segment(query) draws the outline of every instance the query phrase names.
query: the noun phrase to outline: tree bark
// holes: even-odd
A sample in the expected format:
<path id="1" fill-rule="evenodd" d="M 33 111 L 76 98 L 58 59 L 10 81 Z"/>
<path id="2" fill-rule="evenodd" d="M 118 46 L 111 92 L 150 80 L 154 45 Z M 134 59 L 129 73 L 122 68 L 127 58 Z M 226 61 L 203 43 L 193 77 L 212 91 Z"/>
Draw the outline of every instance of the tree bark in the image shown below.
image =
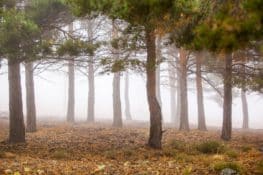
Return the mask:
<path id="1" fill-rule="evenodd" d="M 188 101 L 187 84 L 187 61 L 188 63 L 187 53 L 184 49 L 180 49 L 180 61 L 179 59 L 180 65 L 180 101 L 181 99 L 180 105 L 181 109 L 180 110 L 180 126 L 179 130 L 189 131 L 190 130 L 189 126 L 188 113 Z"/>
<path id="2" fill-rule="evenodd" d="M 205 118 L 204 106 L 203 97 L 202 77 L 201 68 L 202 62 L 202 58 L 203 54 L 201 53 L 197 53 L 196 56 L 196 79 L 197 97 L 198 115 L 198 130 L 205 131 L 207 130 Z"/>
<path id="3" fill-rule="evenodd" d="M 27 119 L 26 131 L 29 132 L 36 132 L 37 129 L 36 124 L 36 115 L 35 98 L 35 94 L 34 81 L 34 77 L 33 73 L 34 73 L 33 67 L 33 63 L 31 62 L 27 62 L 25 65 L 25 70 L 26 88 L 26 103 L 27 115 Z"/>
<path id="4" fill-rule="evenodd" d="M 153 148 L 159 149 L 161 148 L 162 132 L 162 117 L 161 108 L 156 97 L 156 55 L 155 36 L 155 32 L 149 29 L 147 30 L 146 31 L 146 37 L 147 57 L 147 63 L 146 67 L 147 77 L 147 96 L 150 114 L 150 134 L 148 142 L 148 145 Z"/>
<path id="5" fill-rule="evenodd" d="M 130 105 L 129 92 L 129 74 L 130 73 L 126 72 L 125 77 L 125 96 L 124 94 L 125 98 L 125 110 L 126 120 L 132 120 L 130 109 Z"/>
<path id="6" fill-rule="evenodd" d="M 181 73 L 179 67 L 180 69 L 180 64 L 178 59 L 177 62 L 178 66 L 177 64 L 178 69 L 177 67 L 176 72 L 177 78 L 176 82 L 177 96 L 176 101 L 177 99 L 176 112 L 176 124 L 175 122 L 176 128 L 179 128 L 180 126 L 180 122 L 181 124 L 180 120 L 181 116 L 180 118 L 181 112 L 181 87 L 180 83 L 181 79 Z"/>
<path id="7" fill-rule="evenodd" d="M 121 101 L 120 96 L 120 72 L 116 73 L 114 73 L 113 84 L 113 116 L 114 114 L 113 119 L 113 126 L 116 127 L 122 127 L 123 124 L 122 119 Z"/>
<path id="8" fill-rule="evenodd" d="M 88 77 L 89 85 L 88 98 L 88 102 L 87 121 L 90 122 L 94 122 L 95 120 L 94 112 L 95 110 L 95 86 L 94 73 L 95 75 L 94 66 L 94 59 L 93 55 L 91 55 L 89 56 L 88 71 Z M 88 19 L 87 29 L 89 42 L 90 43 L 92 44 L 93 42 L 93 25 L 91 19 Z"/>
<path id="9" fill-rule="evenodd" d="M 68 89 L 68 100 L 67 117 L 67 121 L 70 122 L 74 122 L 75 114 L 75 77 L 74 73 L 75 75 L 74 61 L 72 60 L 71 59 L 68 63 L 68 86 L 69 84 Z"/>
<path id="10" fill-rule="evenodd" d="M 226 54 L 225 58 L 225 62 L 224 81 L 224 95 L 223 114 L 223 120 L 222 133 L 221 137 L 222 139 L 227 141 L 231 139 L 232 131 L 232 58 L 231 54 Z"/>
<path id="11" fill-rule="evenodd" d="M 160 68 L 160 64 L 159 62 L 156 69 L 156 96 L 160 106 L 162 108 L 161 92 L 161 80 L 160 75 L 161 71 Z M 156 58 L 158 62 L 162 61 L 161 60 L 161 37 L 159 36 L 157 36 L 156 41 Z"/>
<path id="12" fill-rule="evenodd" d="M 242 89 L 241 92 L 242 108 L 243 112 L 243 124 L 242 128 L 245 129 L 249 129 L 249 120 L 248 107 L 246 95 L 246 93 L 245 89 Z"/>
<path id="13" fill-rule="evenodd" d="M 10 119 L 9 124 L 9 142 L 12 143 L 21 143 L 25 142 L 25 129 L 23 113 L 22 94 L 21 88 L 20 67 L 20 63 L 14 60 L 10 59 L 9 61 L 8 59 L 8 70 L 9 90 L 9 115 Z"/>
<path id="14" fill-rule="evenodd" d="M 113 126 L 116 127 L 122 127 L 123 124 L 122 119 L 121 99 L 120 92 L 120 80 L 121 74 L 120 72 L 116 72 L 115 74 L 114 72 L 113 83 Z M 118 34 L 117 27 L 114 20 L 113 19 L 112 26 L 113 24 L 112 38 L 114 39 L 118 37 Z M 117 50 L 115 49 L 113 49 L 113 57 L 114 55 L 115 59 L 119 59 L 119 54 Z"/>

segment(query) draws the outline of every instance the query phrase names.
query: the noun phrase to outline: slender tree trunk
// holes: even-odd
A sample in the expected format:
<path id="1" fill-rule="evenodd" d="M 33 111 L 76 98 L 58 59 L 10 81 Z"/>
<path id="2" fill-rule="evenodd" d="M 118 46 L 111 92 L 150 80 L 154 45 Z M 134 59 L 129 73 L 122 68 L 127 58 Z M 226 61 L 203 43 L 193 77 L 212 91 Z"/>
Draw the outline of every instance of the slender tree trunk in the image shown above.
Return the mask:
<path id="1" fill-rule="evenodd" d="M 162 117 L 161 108 L 156 97 L 156 72 L 155 68 L 156 64 L 156 52 L 155 39 L 155 35 L 154 31 L 150 30 L 146 30 L 146 37 L 147 57 L 147 64 L 146 68 L 147 76 L 147 95 L 149 107 L 150 115 L 150 134 L 148 144 L 150 147 L 159 149 L 160 147 L 161 149 L 162 131 Z"/>
<path id="2" fill-rule="evenodd" d="M 73 59 L 68 61 L 68 100 L 67 117 L 67 122 L 74 122 L 75 118 L 75 72 L 74 61 Z M 73 24 L 72 22 L 69 26 L 69 32 L 72 33 L 73 31 Z"/>
<path id="3" fill-rule="evenodd" d="M 241 92 L 242 105 L 243 115 L 243 124 L 242 128 L 245 129 L 249 129 L 249 120 L 248 107 L 246 93 L 245 89 L 242 89 Z"/>
<path id="4" fill-rule="evenodd" d="M 122 119 L 121 101 L 120 96 L 120 72 L 116 73 L 114 73 L 113 84 L 113 116 L 114 114 L 113 119 L 113 126 L 116 127 L 122 127 L 123 124 Z"/>
<path id="5" fill-rule="evenodd" d="M 68 89 L 68 100 L 67 121 L 70 122 L 74 122 L 75 114 L 75 77 L 74 73 L 75 75 L 74 61 L 72 60 L 71 59 L 68 63 L 68 86 L 69 84 Z"/>
<path id="6" fill-rule="evenodd" d="M 190 130 L 189 126 L 188 113 L 188 101 L 187 84 L 187 61 L 188 63 L 187 53 L 184 49 L 180 49 L 180 61 L 179 59 L 180 65 L 180 101 L 181 99 L 180 108 L 181 106 L 180 113 L 180 130 L 188 131 Z"/>
<path id="7" fill-rule="evenodd" d="M 156 96 L 159 103 L 160 107 L 162 107 L 161 92 L 161 80 L 160 75 L 161 71 L 160 68 L 160 64 L 159 62 L 156 69 Z M 161 60 L 162 53 L 161 52 L 161 38 L 159 35 L 156 39 L 156 58 L 158 62 L 162 61 Z"/>
<path id="8" fill-rule="evenodd" d="M 227 141 L 231 139 L 232 131 L 232 58 L 231 54 L 226 54 L 225 61 L 224 81 L 224 95 L 223 114 L 223 120 L 222 133 L 221 137 L 222 139 Z"/>
<path id="9" fill-rule="evenodd" d="M 129 92 L 129 74 L 127 71 L 125 74 L 125 110 L 126 120 L 132 120 L 130 109 L 130 105 Z"/>
<path id="10" fill-rule="evenodd" d="M 94 111 L 95 105 L 95 89 L 94 74 L 93 57 L 91 56 L 89 60 L 88 67 L 88 79 L 89 83 L 88 100 L 88 110 L 87 114 L 88 114 L 87 118 L 88 122 L 94 122 L 95 120 L 94 113 L 95 109 Z"/>
<path id="11" fill-rule="evenodd" d="M 196 81 L 197 95 L 198 113 L 198 129 L 204 131 L 206 131 L 207 130 L 205 118 L 204 106 L 203 97 L 202 77 L 201 68 L 202 62 L 202 58 L 203 54 L 201 53 L 197 53 L 196 58 Z"/>
<path id="12" fill-rule="evenodd" d="M 120 80 L 121 74 L 120 72 L 116 72 L 115 74 L 114 72 L 113 85 L 113 126 L 116 127 L 122 127 L 123 124 L 122 119 L 121 99 L 120 92 Z M 112 26 L 113 24 L 112 38 L 114 39 L 118 37 L 118 34 L 117 27 L 114 20 L 113 19 Z M 119 54 L 117 50 L 115 49 L 113 49 L 114 58 L 119 59 Z"/>
<path id="13" fill-rule="evenodd" d="M 180 66 L 179 60 L 177 60 L 177 65 L 178 63 L 177 67 L 178 67 L 176 70 L 177 79 L 176 79 L 177 99 L 176 97 L 177 102 L 176 105 L 177 103 L 176 108 L 176 128 L 179 128 L 180 127 L 181 109 L 181 83 L 180 85 L 181 77 L 181 73 L 179 68 Z"/>
<path id="14" fill-rule="evenodd" d="M 27 124 L 26 128 L 27 132 L 34 132 L 37 130 L 36 123 L 36 115 L 35 98 L 35 94 L 34 81 L 34 77 L 33 73 L 34 73 L 33 67 L 33 63 L 32 62 L 28 62 L 25 64 L 25 68 L 26 90 L 26 98 L 27 116 Z"/>
<path id="15" fill-rule="evenodd" d="M 8 62 L 8 70 L 9 90 L 9 115 L 10 119 L 9 124 L 9 142 L 12 143 L 18 143 L 25 142 L 25 129 L 23 113 L 22 94 L 21 88 L 20 69 L 20 63 L 14 60 L 10 59 Z"/>
<path id="16" fill-rule="evenodd" d="M 176 87 L 175 82 L 176 82 L 175 77 L 175 69 L 173 65 L 171 65 L 175 62 L 171 59 L 171 63 L 168 64 L 169 81 L 170 89 L 170 108 L 171 122 L 175 124 L 179 121 L 177 121 L 176 110 L 176 90 L 175 85 Z"/>
<path id="17" fill-rule="evenodd" d="M 95 120 L 94 112 L 95 110 L 95 86 L 94 73 L 95 75 L 94 66 L 94 58 L 91 54 L 91 56 L 89 56 L 88 71 L 89 90 L 88 93 L 88 102 L 87 121 L 90 122 L 94 122 Z M 93 25 L 91 19 L 89 19 L 88 22 L 87 29 L 89 41 L 90 44 L 92 44 L 93 36 Z"/>

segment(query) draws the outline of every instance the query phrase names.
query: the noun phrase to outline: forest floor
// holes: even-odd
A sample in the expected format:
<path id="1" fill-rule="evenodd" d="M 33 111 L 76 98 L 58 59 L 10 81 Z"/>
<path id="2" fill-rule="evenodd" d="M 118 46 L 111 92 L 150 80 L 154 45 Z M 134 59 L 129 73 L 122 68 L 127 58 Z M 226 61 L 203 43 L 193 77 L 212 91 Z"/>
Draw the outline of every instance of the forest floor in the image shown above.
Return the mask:
<path id="1" fill-rule="evenodd" d="M 0 120 L 0 174 L 39 174 L 55 175 L 59 174 L 72 175 L 104 174 L 121 175 L 131 174 L 142 175 L 156 175 L 160 174 L 175 175 L 187 174 L 208 175 L 219 174 L 222 169 L 228 167 L 232 169 L 236 169 L 241 174 L 263 174 L 263 152 L 260 151 L 263 145 L 263 130 L 252 130 L 245 132 L 237 130 L 233 131 L 233 139 L 229 142 L 224 142 L 220 140 L 220 131 L 215 129 L 204 132 L 193 130 L 189 132 L 180 132 L 175 129 L 170 128 L 166 128 L 163 137 L 163 150 L 154 150 L 146 146 L 148 135 L 148 131 L 147 124 L 126 123 L 124 128 L 120 129 L 111 127 L 109 123 L 81 124 L 75 124 L 71 125 L 60 122 L 40 122 L 37 133 L 27 133 L 26 138 L 27 144 L 12 145 L 6 144 L 6 140 L 8 132 L 8 126 L 6 121 Z"/>

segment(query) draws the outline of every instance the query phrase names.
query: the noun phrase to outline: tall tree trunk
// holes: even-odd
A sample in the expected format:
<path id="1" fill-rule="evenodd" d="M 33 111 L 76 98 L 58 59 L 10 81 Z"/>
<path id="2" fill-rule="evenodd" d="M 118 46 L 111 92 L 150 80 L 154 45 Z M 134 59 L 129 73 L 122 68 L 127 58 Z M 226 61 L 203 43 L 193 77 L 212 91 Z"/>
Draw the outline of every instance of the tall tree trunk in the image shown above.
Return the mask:
<path id="1" fill-rule="evenodd" d="M 188 100 L 187 83 L 187 61 L 188 63 L 187 53 L 185 50 L 181 48 L 180 51 L 180 61 L 179 59 L 180 65 L 180 101 L 181 99 L 180 108 L 181 106 L 180 113 L 180 130 L 189 131 L 190 127 L 189 129 L 188 111 Z"/>
<path id="2" fill-rule="evenodd" d="M 67 117 L 67 121 L 70 122 L 74 122 L 75 114 L 75 77 L 74 72 L 75 74 L 74 62 L 73 60 L 69 60 L 68 65 L 68 86 L 69 84 L 68 89 L 68 100 Z"/>
<path id="3" fill-rule="evenodd" d="M 120 72 L 116 72 L 115 74 L 114 72 L 113 83 L 113 126 L 116 127 L 122 127 L 123 124 L 122 119 L 121 99 L 120 92 L 120 80 L 121 74 Z M 113 29 L 112 34 L 112 38 L 115 39 L 119 36 L 118 35 L 117 27 L 114 20 L 112 21 Z M 114 49 L 113 50 L 113 55 L 117 60 L 119 59 L 119 55 L 118 50 Z"/>
<path id="4" fill-rule="evenodd" d="M 246 92 L 244 88 L 242 88 L 241 93 L 242 104 L 243 116 L 243 124 L 242 128 L 245 129 L 249 129 L 249 120 L 248 107 L 246 95 Z"/>
<path id="5" fill-rule="evenodd" d="M 9 124 L 9 142 L 12 143 L 18 143 L 25 142 L 25 129 L 23 113 L 22 94 L 21 88 L 20 69 L 20 63 L 14 60 L 10 59 L 9 61 L 8 59 L 8 70 L 9 90 L 9 115 L 10 119 Z"/>
<path id="6" fill-rule="evenodd" d="M 114 114 L 113 119 L 113 126 L 116 127 L 122 127 L 123 124 L 122 119 L 121 101 L 120 96 L 120 72 L 116 72 L 118 73 L 114 73 L 113 84 L 113 116 Z"/>
<path id="7" fill-rule="evenodd" d="M 146 67 L 147 77 L 147 96 L 150 114 L 150 134 L 148 142 L 148 145 L 153 148 L 157 148 L 157 149 L 161 148 L 162 132 L 162 117 L 161 108 L 156 97 L 156 67 L 155 69 L 156 63 L 156 55 L 155 36 L 155 32 L 150 29 L 149 29 L 147 30 L 146 31 L 146 37 L 147 57 L 147 63 Z"/>
<path id="8" fill-rule="evenodd" d="M 74 61 L 73 59 L 68 61 L 68 100 L 67 117 L 67 122 L 74 122 L 75 118 L 75 72 Z M 69 26 L 69 32 L 72 33 L 73 31 L 73 24 L 72 22 Z"/>
<path id="9" fill-rule="evenodd" d="M 170 108 L 171 122 L 175 124 L 178 122 L 177 119 L 178 117 L 176 115 L 176 94 L 175 81 L 176 83 L 175 76 L 175 68 L 172 64 L 174 63 L 174 60 L 172 59 L 170 59 L 170 63 L 168 65 L 169 80 L 170 90 Z"/>
<path id="10" fill-rule="evenodd" d="M 198 129 L 204 131 L 206 131 L 207 130 L 205 118 L 204 106 L 203 97 L 202 77 L 201 69 L 202 61 L 203 54 L 199 52 L 199 53 L 196 54 L 196 79 L 197 97 L 198 115 Z"/>
<path id="11" fill-rule="evenodd" d="M 126 120 L 132 120 L 130 109 L 130 105 L 129 92 L 129 75 L 128 71 L 126 71 L 125 76 L 125 110 Z"/>
<path id="12" fill-rule="evenodd" d="M 88 110 L 87 115 L 88 113 L 87 120 L 89 122 L 94 122 L 95 118 L 94 116 L 95 100 L 95 90 L 94 73 L 93 58 L 94 57 L 90 56 L 88 66 L 88 79 L 89 83 L 88 100 Z"/>
<path id="13" fill-rule="evenodd" d="M 160 75 L 161 71 L 160 68 L 160 64 L 159 62 L 156 69 L 156 96 L 159 103 L 160 107 L 162 107 L 161 92 L 161 79 Z M 162 55 L 161 50 L 161 37 L 159 36 L 157 36 L 156 41 L 156 58 L 158 62 L 162 61 L 161 60 Z"/>
<path id="14" fill-rule="evenodd" d="M 181 76 L 180 65 L 179 60 L 177 60 L 177 64 L 176 68 L 177 66 L 176 73 L 177 77 L 176 78 L 176 82 L 177 96 L 176 101 L 177 101 L 176 105 L 177 103 L 176 108 L 176 128 L 179 128 L 180 127 L 181 109 L 181 84 L 180 86 Z"/>
<path id="15" fill-rule="evenodd" d="M 27 113 L 27 117 L 26 124 L 27 122 L 26 128 L 27 132 L 34 132 L 37 130 L 36 123 L 36 115 L 35 98 L 35 94 L 34 81 L 34 77 L 33 73 L 34 73 L 33 67 L 33 63 L 31 62 L 27 62 L 25 65 L 25 70 L 26 88 L 26 101 Z"/>
<path id="16" fill-rule="evenodd" d="M 94 114 L 95 108 L 95 88 L 94 73 L 95 75 L 94 66 L 94 59 L 93 55 L 91 55 L 89 56 L 88 71 L 88 77 L 89 85 L 88 98 L 88 102 L 87 121 L 90 122 L 94 122 L 95 118 Z M 93 42 L 93 26 L 92 19 L 88 19 L 87 29 L 89 42 L 91 45 Z"/>
<path id="17" fill-rule="evenodd" d="M 227 141 L 231 139 L 232 131 L 232 58 L 231 54 L 227 53 L 225 57 L 225 62 L 224 81 L 224 95 L 223 114 L 223 120 L 222 133 L 221 137 L 222 139 Z"/>

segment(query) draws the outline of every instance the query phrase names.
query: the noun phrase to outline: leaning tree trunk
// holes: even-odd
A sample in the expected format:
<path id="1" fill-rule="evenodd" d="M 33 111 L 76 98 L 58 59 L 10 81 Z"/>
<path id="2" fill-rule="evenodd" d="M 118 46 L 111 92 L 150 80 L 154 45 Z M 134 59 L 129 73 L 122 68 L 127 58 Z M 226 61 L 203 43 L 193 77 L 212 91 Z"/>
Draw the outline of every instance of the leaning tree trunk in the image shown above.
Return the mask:
<path id="1" fill-rule="evenodd" d="M 68 100 L 67 117 L 67 121 L 70 122 L 74 122 L 75 114 L 74 115 L 75 111 L 75 77 L 74 72 L 75 74 L 74 62 L 73 60 L 69 60 L 68 65 L 68 86 L 69 84 L 68 89 Z"/>
<path id="2" fill-rule="evenodd" d="M 188 111 L 188 101 L 187 84 L 187 61 L 188 63 L 187 53 L 184 49 L 180 49 L 180 61 L 179 59 L 180 65 L 180 101 L 181 99 L 180 108 L 181 106 L 180 113 L 180 125 L 179 130 L 189 131 L 190 127 L 189 129 Z"/>
<path id="3" fill-rule="evenodd" d="M 205 131 L 207 130 L 205 118 L 204 106 L 203 97 L 202 77 L 201 69 L 202 59 L 203 54 L 201 53 L 197 53 L 196 58 L 196 79 L 197 97 L 198 115 L 198 130 Z"/>
<path id="4" fill-rule="evenodd" d="M 150 134 L 148 142 L 148 145 L 153 148 L 157 148 L 157 149 L 161 148 L 162 132 L 162 117 L 161 108 L 156 97 L 156 67 L 155 69 L 156 63 L 156 55 L 155 36 L 155 32 L 151 30 L 146 30 L 146 37 L 147 57 L 147 63 L 146 67 L 147 77 L 147 96 L 150 114 Z"/>
<path id="5" fill-rule="evenodd" d="M 33 67 L 33 63 L 31 62 L 27 62 L 25 65 L 25 70 L 26 88 L 26 101 L 27 117 L 26 124 L 27 122 L 26 128 L 27 132 L 35 132 L 37 128 L 36 127 L 36 115 L 35 98 L 35 94 L 34 81 L 34 77 L 33 73 L 34 73 Z"/>
<path id="6" fill-rule="evenodd" d="M 249 122 L 248 107 L 246 93 L 245 89 L 243 88 L 241 91 L 242 108 L 243 112 L 243 124 L 242 128 L 245 129 L 249 129 Z"/>
<path id="7" fill-rule="evenodd" d="M 160 75 L 161 71 L 160 68 L 160 64 L 159 62 L 156 69 L 156 96 L 159 103 L 160 107 L 162 107 L 161 92 L 161 79 Z M 156 58 L 158 62 L 162 61 L 161 60 L 161 38 L 159 35 L 156 39 Z"/>
<path id="8" fill-rule="evenodd" d="M 222 139 L 227 141 L 231 139 L 232 131 L 232 58 L 231 54 L 226 54 L 225 58 L 225 62 L 224 81 L 224 95 L 223 114 L 223 120 L 222 133 L 221 137 Z"/>
<path id="9" fill-rule="evenodd" d="M 125 75 L 125 95 L 124 93 L 125 99 L 125 110 L 126 120 L 132 120 L 130 109 L 130 105 L 129 92 L 129 75 L 128 70 Z"/>
<path id="10" fill-rule="evenodd" d="M 88 79 L 89 85 L 88 98 L 88 102 L 87 121 L 90 122 L 94 122 L 95 118 L 94 114 L 95 108 L 95 87 L 94 76 L 95 72 L 94 67 L 94 59 L 93 55 L 91 55 L 89 56 L 88 71 Z M 92 44 L 93 42 L 93 26 L 91 19 L 88 20 L 87 28 L 89 43 Z"/>
<path id="11" fill-rule="evenodd" d="M 8 62 L 8 70 L 9 90 L 9 115 L 10 119 L 9 124 L 9 142 L 12 143 L 18 143 L 25 142 L 25 129 L 23 113 L 22 94 L 21 88 L 20 69 L 20 63 L 14 60 L 10 59 Z"/>

